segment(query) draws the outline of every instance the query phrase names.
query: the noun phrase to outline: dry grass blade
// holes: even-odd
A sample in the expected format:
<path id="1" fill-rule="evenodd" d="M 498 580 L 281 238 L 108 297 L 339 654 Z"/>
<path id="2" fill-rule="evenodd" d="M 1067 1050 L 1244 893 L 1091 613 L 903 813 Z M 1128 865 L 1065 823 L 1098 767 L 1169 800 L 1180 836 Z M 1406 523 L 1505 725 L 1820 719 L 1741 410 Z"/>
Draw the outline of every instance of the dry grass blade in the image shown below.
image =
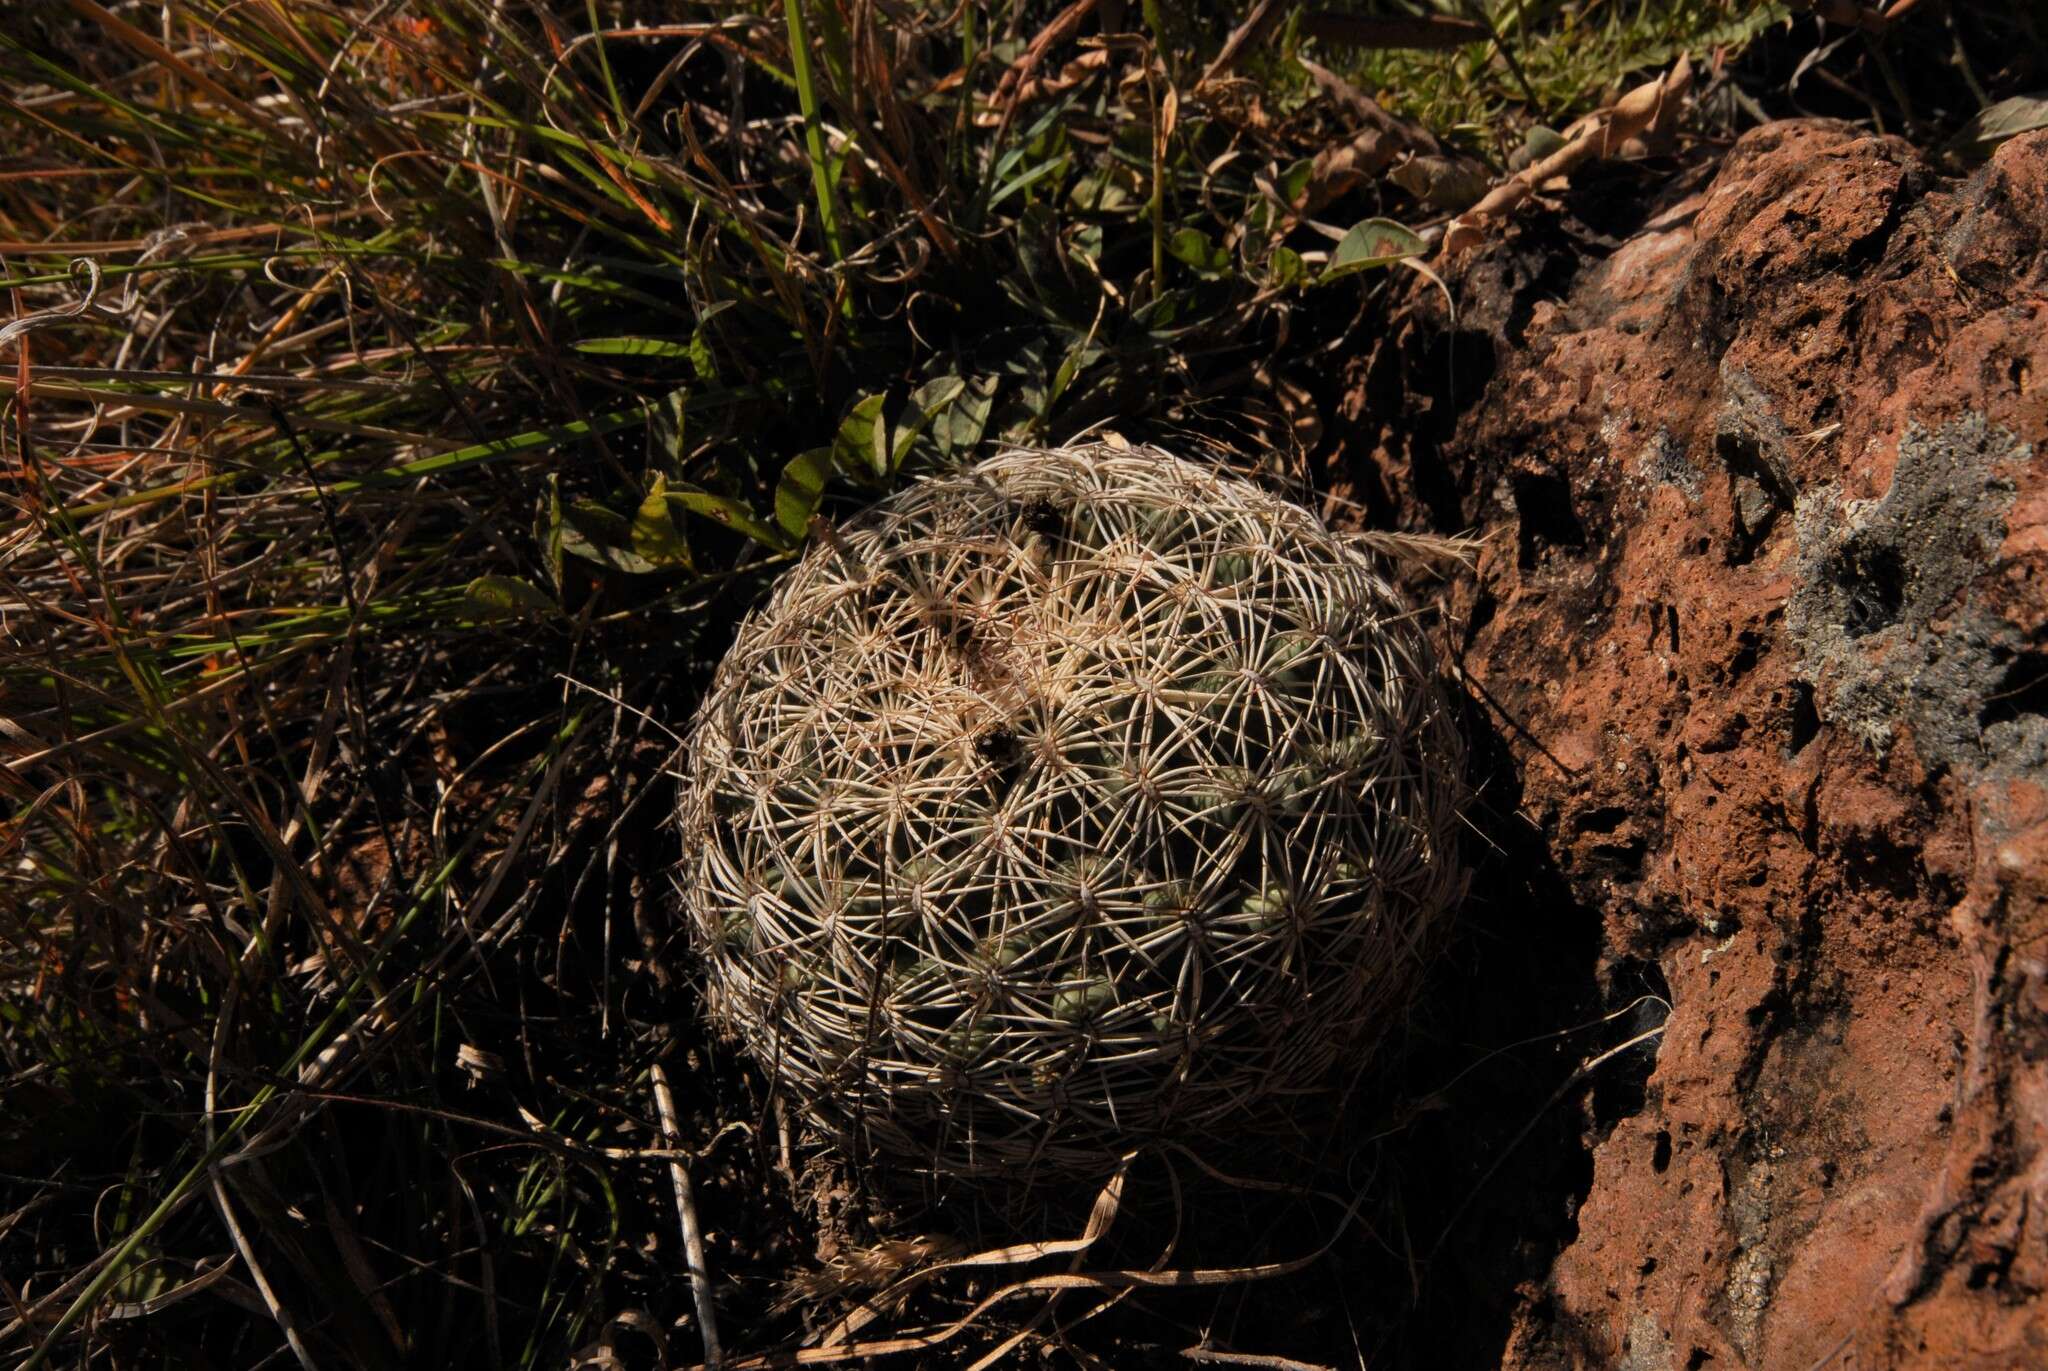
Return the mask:
<path id="1" fill-rule="evenodd" d="M 35 329 L 78 318 L 92 308 L 100 286 L 102 273 L 98 263 L 87 257 L 73 258 L 70 265 L 72 272 L 85 278 L 78 298 L 74 301 L 21 315 L 0 327 L 0 348 Z"/>
<path id="2" fill-rule="evenodd" d="M 1484 239 L 1487 223 L 1508 215 L 1547 182 L 1567 175 L 1589 161 L 1614 156 L 1625 142 L 1673 119 L 1692 81 L 1691 61 L 1682 56 L 1669 72 L 1630 91 L 1615 104 L 1585 117 L 1567 130 L 1561 146 L 1503 182 L 1445 227 L 1441 249 L 1447 257 L 1467 250 Z"/>
<path id="3" fill-rule="evenodd" d="M 948 1257 L 922 1265 L 889 1282 L 885 1288 L 838 1321 L 818 1341 L 827 1349 L 847 1342 L 858 1331 L 892 1309 L 900 1307 L 912 1292 L 954 1269 L 983 1269 L 1016 1265 L 1051 1256 L 1080 1256 L 1094 1246 L 1108 1231 L 1118 1214 L 1132 1154 L 1120 1159 L 1116 1171 L 1095 1197 L 1082 1232 L 1074 1239 L 1037 1241 L 1012 1244 L 969 1255 Z"/>
<path id="4" fill-rule="evenodd" d="M 1407 533 L 1379 530 L 1365 530 L 1351 536 L 1359 545 L 1391 561 L 1435 566 L 1440 569 L 1471 569 L 1487 539 L 1468 535 L 1443 535 Z"/>
<path id="5" fill-rule="evenodd" d="M 671 1156 L 669 1163 L 679 1221 L 682 1227 L 690 1281 L 704 1347 L 706 1365 L 716 1371 L 723 1362 L 709 1269 L 689 1171 L 679 1156 Z M 680 1147 L 681 1141 L 673 1097 L 666 1074 L 658 1062 L 649 1068 L 665 1141 L 671 1148 Z"/>
<path id="6" fill-rule="evenodd" d="M 1483 182 L 1483 168 L 1469 158 L 1446 149 L 1427 129 L 1389 114 L 1381 105 L 1330 70 L 1304 57 L 1299 63 L 1319 88 L 1339 102 L 1360 127 L 1347 141 L 1324 149 L 1316 155 L 1303 191 L 1294 207 L 1302 215 L 1312 214 L 1326 204 L 1385 175 L 1426 202 L 1434 205 L 1452 196 L 1460 208 L 1478 195 L 1464 187 Z"/>
<path id="7" fill-rule="evenodd" d="M 1362 1192 L 1350 1201 L 1325 1239 L 1309 1252 L 1289 1259 L 1230 1267 L 1122 1269 L 1051 1273 L 1010 1281 L 976 1302 L 970 1309 L 949 1323 L 924 1333 L 852 1343 L 838 1341 L 848 1330 L 842 1325 L 818 1347 L 785 1349 L 726 1361 L 724 1371 L 764 1371 L 778 1367 L 838 1364 L 847 1360 L 929 1350 L 974 1329 L 991 1309 L 1027 1294 L 1060 1294 L 1079 1291 L 1119 1294 L 1132 1291 L 1213 1289 L 1277 1279 L 1302 1272 L 1325 1257 L 1355 1221 L 1366 1198 Z M 1084 1252 L 1100 1238 L 1115 1217 L 1130 1159 L 1126 1158 L 1095 1200 L 1086 1230 L 1077 1240 L 1018 1245 L 943 1264 L 917 1276 L 920 1282 L 952 1269 L 1012 1264 L 1038 1256 Z"/>
<path id="8" fill-rule="evenodd" d="M 1334 1371 L 1334 1368 L 1275 1355 L 1234 1352 L 1200 1344 L 1183 1349 L 1181 1355 L 1193 1363 L 1264 1368 L 1268 1371 Z"/>

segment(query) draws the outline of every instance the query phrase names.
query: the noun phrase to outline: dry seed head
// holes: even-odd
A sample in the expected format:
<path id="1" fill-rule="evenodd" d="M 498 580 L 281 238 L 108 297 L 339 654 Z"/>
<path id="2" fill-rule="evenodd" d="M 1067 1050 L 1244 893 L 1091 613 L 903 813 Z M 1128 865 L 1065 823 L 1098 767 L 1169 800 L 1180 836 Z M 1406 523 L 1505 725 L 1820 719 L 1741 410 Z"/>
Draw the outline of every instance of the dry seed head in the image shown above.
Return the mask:
<path id="1" fill-rule="evenodd" d="M 1331 1083 L 1382 1031 L 1412 985 L 1432 926 L 1463 887 L 1454 849 L 1462 752 L 1425 640 L 1369 557 L 1305 511 L 1243 480 L 1148 449 L 1019 449 L 902 491 L 813 548 L 742 628 L 695 722 L 681 815 L 687 854 L 680 895 L 708 968 L 708 1002 L 825 1134 L 853 1154 L 922 1162 L 944 1177 L 1079 1176 L 1146 1140 L 1236 1143 L 1289 1128 L 1289 1101 Z"/>

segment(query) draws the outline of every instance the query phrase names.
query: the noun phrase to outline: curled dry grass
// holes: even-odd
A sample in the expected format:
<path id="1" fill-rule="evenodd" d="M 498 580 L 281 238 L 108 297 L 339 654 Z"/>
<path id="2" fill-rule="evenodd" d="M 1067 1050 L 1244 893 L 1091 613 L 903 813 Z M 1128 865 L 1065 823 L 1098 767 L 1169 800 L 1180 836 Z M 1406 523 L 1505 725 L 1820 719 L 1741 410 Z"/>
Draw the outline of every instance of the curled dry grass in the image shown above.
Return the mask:
<path id="1" fill-rule="evenodd" d="M 658 900 L 669 735 L 747 602 L 821 509 L 972 449 L 985 436 L 1056 441 L 1112 415 L 1129 431 L 1198 424 L 1283 449 L 1318 433 L 1288 361 L 1313 374 L 1369 309 L 1353 285 L 1304 294 L 1343 227 L 1305 218 L 1317 153 L 1355 133 L 1280 66 L 1298 30 L 1195 97 L 1224 27 L 1174 6 L 679 6 L 611 0 L 366 2 L 29 0 L 0 25 L 0 282 L 9 319 L 0 379 L 0 1357 L 40 1364 L 560 1365 L 574 1350 L 660 1343 L 688 1315 L 668 1169 L 686 1151 L 725 1298 L 744 1327 L 816 1234 L 790 1208 L 783 1130 L 751 1080 L 695 1041 Z M 1443 212 L 1378 183 L 1346 188 L 1329 214 L 1423 218 Z M 1511 65 L 1471 51 L 1426 62 L 1475 64 L 1478 108 L 1497 110 Z M 1579 70 L 1532 112 L 1559 121 L 1611 78 Z M 1560 6 L 1524 5 L 1529 32 L 1555 30 Z M 674 1111 L 655 1108 L 654 1067 L 673 1082 Z"/>

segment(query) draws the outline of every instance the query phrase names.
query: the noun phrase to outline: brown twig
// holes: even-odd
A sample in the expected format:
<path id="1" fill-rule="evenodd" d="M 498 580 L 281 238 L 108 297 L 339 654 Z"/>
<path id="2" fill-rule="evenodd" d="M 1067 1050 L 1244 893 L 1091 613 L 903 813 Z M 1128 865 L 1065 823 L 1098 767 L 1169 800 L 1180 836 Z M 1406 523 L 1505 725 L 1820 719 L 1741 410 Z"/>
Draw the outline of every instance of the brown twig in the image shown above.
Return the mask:
<path id="1" fill-rule="evenodd" d="M 1279 16 L 1281 0 L 1258 0 L 1251 13 L 1229 36 L 1219 54 L 1204 71 L 1197 84 L 1197 91 L 1230 72 L 1246 50 L 1263 39 Z"/>
<path id="2" fill-rule="evenodd" d="M 1277 1355 L 1244 1353 L 1215 1348 L 1203 1343 L 1182 1349 L 1181 1356 L 1198 1363 L 1262 1368 L 1266 1371 L 1334 1371 L 1323 1364 L 1305 1362 Z"/>

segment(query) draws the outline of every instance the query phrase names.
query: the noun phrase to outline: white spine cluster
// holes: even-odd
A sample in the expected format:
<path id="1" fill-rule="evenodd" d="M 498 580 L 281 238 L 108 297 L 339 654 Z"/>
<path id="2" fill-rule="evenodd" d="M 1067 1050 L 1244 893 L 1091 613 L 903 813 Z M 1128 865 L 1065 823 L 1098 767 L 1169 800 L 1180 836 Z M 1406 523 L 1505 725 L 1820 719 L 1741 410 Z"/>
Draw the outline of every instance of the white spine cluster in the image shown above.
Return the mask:
<path id="1" fill-rule="evenodd" d="M 814 547 L 740 630 L 693 727 L 684 790 L 682 900 L 708 969 L 708 1003 L 820 1128 L 854 1153 L 921 1161 L 943 1176 L 1081 1175 L 1146 1140 L 1241 1142 L 1287 1124 L 1287 1098 L 1325 1087 L 1375 1039 L 1412 985 L 1433 925 L 1463 886 L 1454 851 L 1462 751 L 1424 638 L 1368 556 L 1302 509 L 1243 480 L 1151 450 L 1097 446 L 1017 450 L 903 491 Z"/>

